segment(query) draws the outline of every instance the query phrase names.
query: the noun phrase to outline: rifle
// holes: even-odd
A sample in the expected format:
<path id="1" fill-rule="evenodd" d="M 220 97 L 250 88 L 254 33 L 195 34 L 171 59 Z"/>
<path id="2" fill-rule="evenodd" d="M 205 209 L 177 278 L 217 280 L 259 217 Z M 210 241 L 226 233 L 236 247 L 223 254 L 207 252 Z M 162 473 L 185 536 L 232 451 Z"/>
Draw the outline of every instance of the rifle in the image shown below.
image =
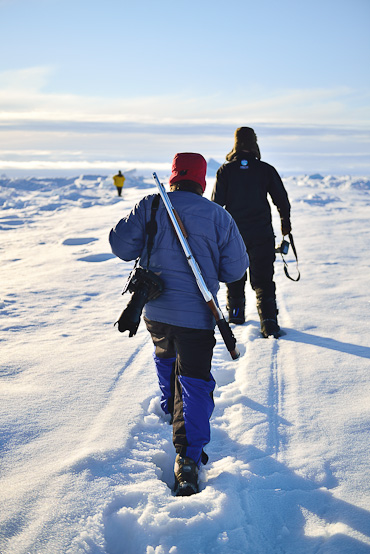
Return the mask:
<path id="1" fill-rule="evenodd" d="M 177 236 L 182 247 L 190 267 L 195 277 L 197 284 L 204 299 L 212 313 L 216 321 L 218 328 L 228 350 L 233 360 L 239 359 L 240 353 L 236 346 L 236 340 L 230 327 L 224 317 L 221 310 L 217 305 L 212 294 L 207 287 L 202 275 L 199 267 L 192 253 L 187 240 L 187 233 L 178 215 L 172 205 L 163 184 L 159 180 L 155 171 L 153 177 L 157 185 L 159 192 L 169 216 Z"/>

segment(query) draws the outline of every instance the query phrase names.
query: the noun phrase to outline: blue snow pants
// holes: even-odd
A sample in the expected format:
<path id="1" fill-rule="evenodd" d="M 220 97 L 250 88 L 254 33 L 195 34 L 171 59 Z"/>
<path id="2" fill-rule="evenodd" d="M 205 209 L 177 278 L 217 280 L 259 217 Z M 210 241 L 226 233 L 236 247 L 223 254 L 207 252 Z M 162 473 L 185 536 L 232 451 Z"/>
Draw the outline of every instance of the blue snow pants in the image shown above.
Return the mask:
<path id="1" fill-rule="evenodd" d="M 208 458 L 203 449 L 210 440 L 210 420 L 214 407 L 213 394 L 215 382 L 211 374 L 211 363 L 215 339 L 213 330 L 186 328 L 149 320 L 144 318 L 147 328 L 151 335 L 155 347 L 154 358 L 161 394 L 161 405 L 164 412 L 173 414 L 173 442 L 176 452 L 182 456 L 192 458 L 199 467 L 201 463 L 206 463 Z"/>

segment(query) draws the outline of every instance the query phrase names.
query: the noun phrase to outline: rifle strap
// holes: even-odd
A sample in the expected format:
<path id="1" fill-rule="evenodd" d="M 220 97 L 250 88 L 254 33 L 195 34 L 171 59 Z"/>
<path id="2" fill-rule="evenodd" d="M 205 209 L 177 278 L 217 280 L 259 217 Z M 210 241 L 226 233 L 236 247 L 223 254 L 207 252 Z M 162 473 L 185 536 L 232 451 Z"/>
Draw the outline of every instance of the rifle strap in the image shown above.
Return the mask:
<path id="1" fill-rule="evenodd" d="M 159 205 L 160 198 L 160 194 L 156 194 L 152 202 L 151 211 L 151 216 L 150 220 L 146 224 L 146 234 L 148 235 L 147 246 L 147 269 L 149 269 L 150 258 L 154 242 L 154 238 L 157 232 L 157 228 L 156 215 Z"/>
<path id="2" fill-rule="evenodd" d="M 281 254 L 284 264 L 284 271 L 286 276 L 291 280 L 296 282 L 300 280 L 300 273 L 298 267 L 298 257 L 294 242 L 293 236 L 292 233 L 289 233 L 289 240 L 292 247 L 292 249 L 296 259 L 296 264 L 298 275 L 296 279 L 290 276 L 288 270 L 288 266 L 284 257 L 282 253 Z"/>

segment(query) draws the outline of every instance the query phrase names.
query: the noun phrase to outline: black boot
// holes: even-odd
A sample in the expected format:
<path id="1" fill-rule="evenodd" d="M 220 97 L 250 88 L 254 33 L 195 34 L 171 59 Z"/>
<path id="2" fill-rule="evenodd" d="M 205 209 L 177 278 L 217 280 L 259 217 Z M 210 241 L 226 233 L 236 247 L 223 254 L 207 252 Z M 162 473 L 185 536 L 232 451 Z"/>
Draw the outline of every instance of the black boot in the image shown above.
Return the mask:
<path id="1" fill-rule="evenodd" d="M 229 315 L 229 323 L 239 324 L 243 324 L 245 321 L 245 297 L 234 298 L 229 296 L 227 299 L 227 308 Z"/>
<path id="2" fill-rule="evenodd" d="M 260 319 L 261 328 L 261 332 L 264 338 L 268 338 L 270 336 L 277 338 L 280 336 L 280 328 L 277 321 L 278 309 L 277 311 L 276 300 L 272 298 L 261 299 L 257 299 L 257 308 Z"/>
<path id="3" fill-rule="evenodd" d="M 178 454 L 175 460 L 174 472 L 175 476 L 175 486 L 174 491 L 176 496 L 189 496 L 199 492 L 198 477 L 198 468 L 195 462 L 190 458 L 182 457 Z"/>

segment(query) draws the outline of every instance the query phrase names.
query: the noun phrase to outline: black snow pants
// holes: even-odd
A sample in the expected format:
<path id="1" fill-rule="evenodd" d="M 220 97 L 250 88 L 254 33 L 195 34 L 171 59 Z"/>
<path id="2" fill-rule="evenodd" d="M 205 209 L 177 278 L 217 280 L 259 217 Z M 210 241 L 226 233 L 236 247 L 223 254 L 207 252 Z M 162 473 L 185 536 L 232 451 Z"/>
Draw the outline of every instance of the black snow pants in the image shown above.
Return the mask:
<path id="1" fill-rule="evenodd" d="M 210 439 L 210 425 L 209 421 L 214 408 L 213 393 L 215 382 L 211 373 L 211 362 L 215 343 L 214 330 L 185 328 L 143 318 L 153 341 L 155 349 L 153 354 L 161 393 L 161 406 L 164 412 L 173 414 L 173 443 L 177 453 L 192 459 L 199 465 L 208 461 L 203 449 Z"/>
<path id="2" fill-rule="evenodd" d="M 249 273 L 251 286 L 256 294 L 257 300 L 264 300 L 268 298 L 275 298 L 275 283 L 273 279 L 274 272 L 275 252 L 275 240 L 274 235 L 265 238 L 247 239 L 243 236 L 250 262 Z M 243 278 L 238 281 L 227 284 L 227 290 L 228 298 L 244 298 L 245 283 L 247 279 L 247 273 Z"/>

